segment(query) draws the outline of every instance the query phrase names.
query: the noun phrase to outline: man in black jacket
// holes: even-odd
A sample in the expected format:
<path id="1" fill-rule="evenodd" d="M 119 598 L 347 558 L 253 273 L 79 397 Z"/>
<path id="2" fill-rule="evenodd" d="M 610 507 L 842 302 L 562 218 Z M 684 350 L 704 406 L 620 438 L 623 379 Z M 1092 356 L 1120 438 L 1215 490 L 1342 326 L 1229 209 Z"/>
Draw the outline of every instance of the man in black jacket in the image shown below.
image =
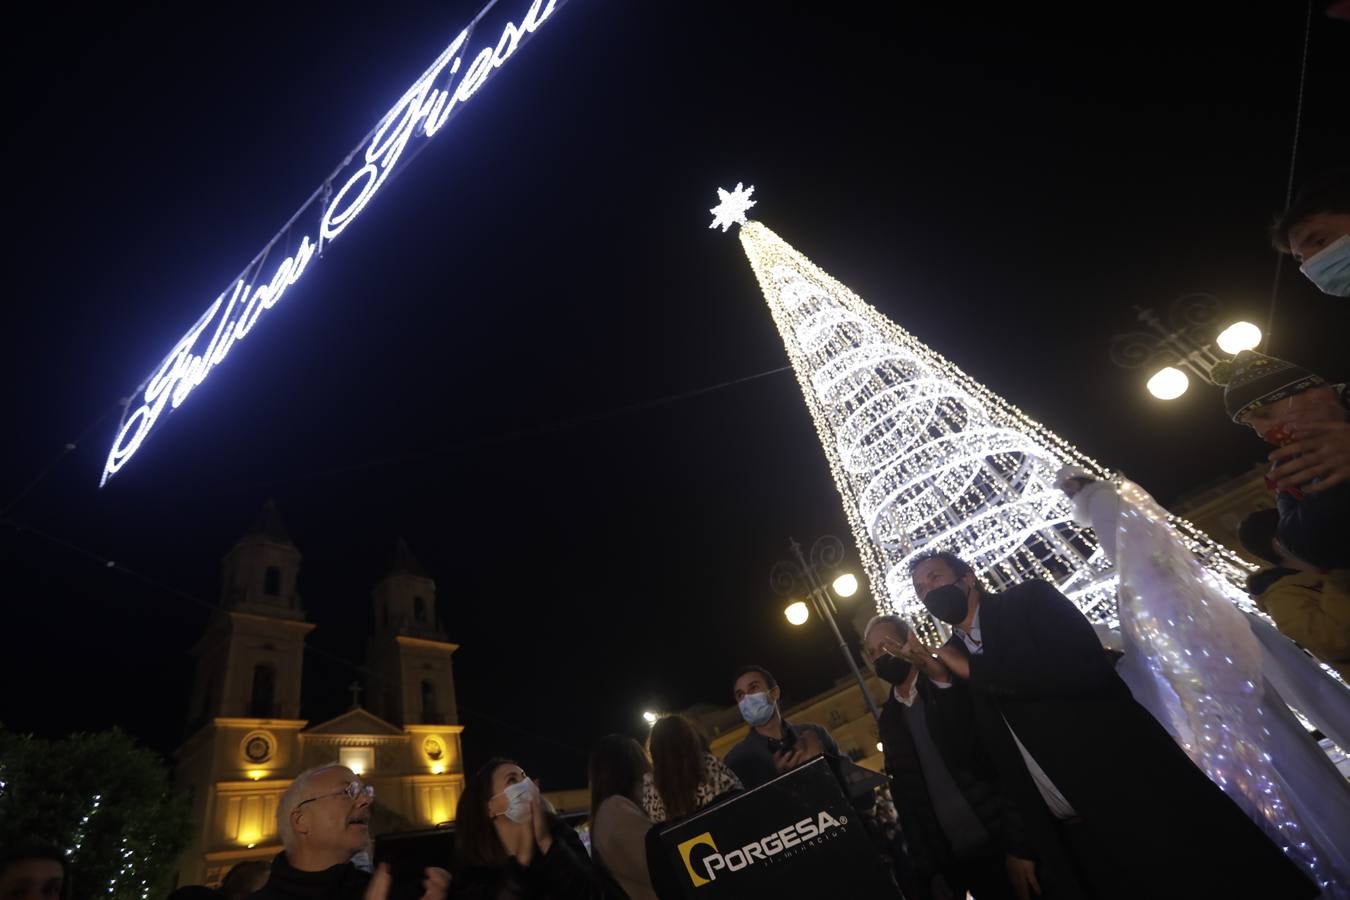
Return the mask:
<path id="1" fill-rule="evenodd" d="M 274 860 L 268 881 L 250 900 L 387 900 L 391 885 L 387 867 L 382 866 L 373 877 L 352 864 L 352 857 L 369 846 L 369 822 L 374 789 L 362 783 L 350 769 L 335 764 L 313 768 L 297 776 L 279 801 L 277 812 L 278 834 L 285 848 Z M 444 900 L 449 883 L 449 874 L 443 869 L 427 868 L 423 900 Z"/>
<path id="2" fill-rule="evenodd" d="M 906 622 L 900 616 L 884 615 L 873 618 L 863 632 L 863 654 L 874 670 L 894 687 L 882 709 L 879 729 L 885 760 L 915 882 L 905 890 L 917 900 L 972 895 L 977 900 L 1012 900 L 1014 892 L 1005 870 L 1002 838 L 1003 817 L 992 765 L 979 749 L 975 736 L 970 694 L 964 683 L 950 683 L 938 688 L 921 669 L 920 645 Z"/>
<path id="3" fill-rule="evenodd" d="M 916 559 L 910 571 L 916 593 L 930 613 L 953 628 L 952 638 L 935 654 L 953 678 L 966 682 L 972 690 L 979 740 L 998 768 L 1000 789 L 1023 822 L 1037 857 L 1010 860 L 1010 875 L 1020 897 L 1171 898 L 1216 897 L 1311 898 L 1319 891 L 1229 798 L 1196 767 L 1118 678 L 1090 623 L 1072 602 L 1047 582 L 1032 579 L 995 594 L 985 591 L 968 564 L 950 553 L 937 553 Z"/>

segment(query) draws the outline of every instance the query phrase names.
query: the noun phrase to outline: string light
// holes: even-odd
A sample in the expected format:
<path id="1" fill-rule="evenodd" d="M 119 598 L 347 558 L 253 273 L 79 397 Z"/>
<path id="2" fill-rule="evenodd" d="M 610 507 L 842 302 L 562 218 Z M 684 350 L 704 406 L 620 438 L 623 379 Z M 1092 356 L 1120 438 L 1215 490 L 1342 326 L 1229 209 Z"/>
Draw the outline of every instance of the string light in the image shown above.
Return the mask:
<path id="1" fill-rule="evenodd" d="M 744 225 L 747 221 L 746 212 L 758 202 L 749 199 L 754 190 L 754 185 L 746 188 L 739 182 L 731 193 L 718 187 L 719 205 L 709 210 L 715 217 L 709 229 L 721 227 L 723 234 L 734 224 Z"/>
<path id="2" fill-rule="evenodd" d="M 303 235 L 296 254 L 283 260 L 265 283 L 253 283 L 267 257 L 270 243 L 228 292 L 223 292 L 177 343 L 134 394 L 106 460 L 100 483 L 101 487 L 132 458 L 161 419 L 166 407 L 176 410 L 240 340 L 246 338 L 264 312 L 274 307 L 288 287 L 300 280 L 313 256 L 352 224 L 396 168 L 419 129 L 426 140 L 436 135 L 458 105 L 467 102 L 514 53 L 526 35 L 534 33 L 555 11 L 559 0 L 533 0 L 518 26 L 508 21 L 496 43 L 482 48 L 452 91 L 450 83 L 463 64 L 460 51 L 470 38 L 472 25 L 459 33 L 453 41 L 387 111 L 368 138 L 358 166 L 327 201 L 318 222 L 317 240 Z M 214 325 L 213 334 L 204 352 L 194 353 L 201 336 Z M 288 233 L 292 223 L 309 207 L 308 203 L 281 232 Z M 338 174 L 349 172 L 349 160 Z"/>
<path id="3" fill-rule="evenodd" d="M 1327 897 L 1350 898 L 1349 872 L 1333 877 L 1334 861 L 1322 859 L 1288 794 L 1285 782 L 1268 751 L 1271 734 L 1266 722 L 1262 650 L 1230 584 L 1216 577 L 1187 549 L 1170 516 L 1139 485 L 1119 477 L 1114 481 L 1120 500 L 1115 556 L 1121 583 L 1121 627 L 1144 656 L 1154 679 L 1160 683 L 1165 715 L 1188 755 L 1322 887 Z M 1283 703 L 1277 695 L 1267 702 Z"/>
<path id="4" fill-rule="evenodd" d="M 935 635 L 934 624 L 913 593 L 908 564 L 928 548 L 954 550 L 997 588 L 1034 577 L 1053 582 L 1093 620 L 1117 625 L 1117 573 L 1091 530 L 1073 523 L 1071 501 L 1053 485 L 1059 468 L 1072 463 L 1099 480 L 1112 478 L 1104 467 L 973 379 L 863 301 L 757 221 L 740 228 L 741 242 L 770 308 L 822 444 L 880 610 L 906 613 L 926 634 Z M 1143 648 L 1155 675 L 1173 684 L 1181 708 L 1171 710 L 1186 752 L 1326 889 L 1331 884 L 1285 796 L 1262 742 L 1241 737 L 1261 734 L 1260 649 L 1239 607 L 1253 608 L 1242 586 L 1252 567 L 1185 521 L 1169 514 L 1135 487 L 1136 517 L 1144 516 L 1171 549 L 1184 548 L 1184 561 L 1163 556 L 1161 547 L 1138 555 L 1156 565 L 1168 558 L 1177 579 L 1195 594 L 1188 603 L 1161 608 L 1133 599 L 1122 625 Z M 732 195 L 719 190 L 723 203 L 714 209 L 715 225 L 737 221 Z M 1207 648 L 1225 646 L 1222 664 Z M 1237 637 L 1217 642 L 1219 630 Z"/>
<path id="5" fill-rule="evenodd" d="M 767 301 L 823 447 L 879 609 L 908 615 L 931 638 L 937 630 L 914 594 L 907 567 L 925 550 L 950 549 L 966 560 L 996 589 L 1034 577 L 1054 583 L 1093 620 L 1116 625 L 1116 576 L 1091 530 L 1074 524 L 1070 500 L 1054 487 L 1055 475 L 1064 464 L 1077 465 L 1098 479 L 1111 477 L 1106 468 L 979 383 L 833 279 L 761 223 L 750 220 L 740 230 L 740 240 Z M 1251 567 L 1186 522 L 1172 519 L 1186 544 L 1236 593 Z M 736 192 L 719 191 L 720 206 L 713 208 L 714 228 L 743 220 L 750 191 L 738 183 Z"/>

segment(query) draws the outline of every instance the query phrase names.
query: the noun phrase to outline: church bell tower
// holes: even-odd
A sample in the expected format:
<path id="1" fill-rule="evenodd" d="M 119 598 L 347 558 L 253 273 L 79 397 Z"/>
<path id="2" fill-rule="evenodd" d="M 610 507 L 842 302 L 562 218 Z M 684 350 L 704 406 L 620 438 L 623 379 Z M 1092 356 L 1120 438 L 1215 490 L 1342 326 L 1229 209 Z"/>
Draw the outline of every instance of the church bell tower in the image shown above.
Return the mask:
<path id="1" fill-rule="evenodd" d="M 458 647 L 448 641 L 436 610 L 434 582 L 413 555 L 401 537 L 395 544 L 387 570 L 372 592 L 375 628 L 368 646 L 368 662 L 373 678 L 368 686 L 369 706 L 380 717 L 399 726 L 458 724 L 451 656 Z"/>

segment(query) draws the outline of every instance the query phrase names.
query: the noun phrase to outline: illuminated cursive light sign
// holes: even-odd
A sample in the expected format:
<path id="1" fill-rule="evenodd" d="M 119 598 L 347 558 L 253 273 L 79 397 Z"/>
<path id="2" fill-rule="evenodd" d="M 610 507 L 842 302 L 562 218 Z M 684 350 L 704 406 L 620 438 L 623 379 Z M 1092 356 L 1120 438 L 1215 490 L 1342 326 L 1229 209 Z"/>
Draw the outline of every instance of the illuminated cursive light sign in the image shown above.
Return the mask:
<path id="1" fill-rule="evenodd" d="M 178 408 L 224 359 L 233 348 L 304 274 L 315 255 L 351 225 L 392 175 L 411 158 L 410 147 L 421 149 L 449 120 L 553 13 L 561 0 L 533 0 L 518 25 L 508 20 L 494 43 L 485 44 L 465 63 L 464 49 L 472 44 L 473 29 L 497 2 L 492 0 L 405 92 L 347 158 L 179 340 L 131 397 L 104 466 L 100 486 L 122 469 L 162 421 L 165 411 Z M 293 242 L 293 231 L 310 211 L 316 212 L 315 237 L 305 234 Z M 263 270 L 282 240 L 296 248 L 269 272 Z"/>

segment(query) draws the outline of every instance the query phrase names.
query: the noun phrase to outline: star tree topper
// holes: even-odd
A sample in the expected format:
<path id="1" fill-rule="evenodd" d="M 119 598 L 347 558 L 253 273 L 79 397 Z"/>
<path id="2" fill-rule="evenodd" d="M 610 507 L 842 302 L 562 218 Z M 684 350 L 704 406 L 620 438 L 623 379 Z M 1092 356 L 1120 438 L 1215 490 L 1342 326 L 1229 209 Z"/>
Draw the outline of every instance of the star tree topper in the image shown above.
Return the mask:
<path id="1" fill-rule="evenodd" d="M 746 211 L 758 203 L 750 199 L 754 186 L 746 188 L 739 181 L 735 189 L 729 192 L 721 188 L 716 189 L 721 203 L 709 210 L 715 217 L 709 228 L 721 227 L 724 234 L 733 223 L 743 225 L 747 222 Z"/>

